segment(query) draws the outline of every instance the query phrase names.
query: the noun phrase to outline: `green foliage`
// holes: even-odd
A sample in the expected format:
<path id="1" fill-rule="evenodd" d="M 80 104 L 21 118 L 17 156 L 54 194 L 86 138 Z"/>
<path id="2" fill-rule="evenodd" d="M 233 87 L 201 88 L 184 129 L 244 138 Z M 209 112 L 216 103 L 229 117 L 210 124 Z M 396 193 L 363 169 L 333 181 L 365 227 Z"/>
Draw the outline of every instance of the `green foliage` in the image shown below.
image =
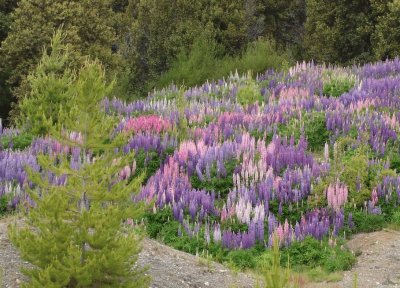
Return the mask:
<path id="1" fill-rule="evenodd" d="M 307 18 L 305 26 L 306 31 L 305 38 L 305 47 L 308 57 L 316 60 L 320 62 L 350 64 L 354 61 L 359 62 L 365 62 L 373 59 L 371 42 L 370 39 L 373 32 L 378 13 L 372 2 L 375 1 L 352 1 L 350 4 L 345 1 L 311 0 L 307 0 Z"/>
<path id="2" fill-rule="evenodd" d="M 400 0 L 393 0 L 388 2 L 387 7 L 387 13 L 379 16 L 377 21 L 376 28 L 372 37 L 374 42 L 373 49 L 375 54 L 378 59 L 384 60 L 388 58 L 393 58 L 400 55 L 400 33 L 397 29 L 393 29 L 393 27 L 400 27 L 400 20 L 398 15 L 400 14 Z"/>
<path id="3" fill-rule="evenodd" d="M 12 143 L 12 146 L 13 150 L 22 150 L 31 145 L 31 144 L 33 140 L 33 136 L 30 134 L 22 134 L 15 136 L 10 139 L 11 138 L 4 137 L 0 138 L 3 147 L 9 147 L 10 143 Z"/>
<path id="4" fill-rule="evenodd" d="M 390 169 L 391 169 L 397 172 L 400 172 L 400 157 L 399 153 L 392 153 L 390 156 Z"/>
<path id="5" fill-rule="evenodd" d="M 349 190 L 349 198 L 354 200 L 357 205 L 362 206 L 366 200 L 367 200 L 371 197 L 368 182 L 369 173 L 368 160 L 368 156 L 360 150 L 356 150 L 358 151 L 354 151 L 355 154 L 346 159 L 344 157 L 342 164 L 342 168 L 340 176 L 340 180 L 348 186 Z M 358 180 L 361 184 L 361 191 L 357 191 L 357 184 Z"/>
<path id="6" fill-rule="evenodd" d="M 330 132 L 326 129 L 326 118 L 324 113 L 318 112 L 312 112 L 310 113 L 306 113 L 302 115 L 302 121 L 299 121 L 298 118 L 291 119 L 286 125 L 279 125 L 277 131 L 279 135 L 285 137 L 289 137 L 294 136 L 295 140 L 299 140 L 302 130 L 307 140 L 309 149 L 314 152 L 322 151 L 324 147 L 325 143 L 329 143 Z"/>
<path id="7" fill-rule="evenodd" d="M 173 219 L 171 208 L 166 208 L 159 211 L 155 214 L 149 211 L 145 216 L 147 233 L 150 237 L 159 239 L 174 248 L 193 254 L 205 251 L 212 255 L 214 260 L 228 263 L 234 267 L 241 270 L 264 267 L 264 272 L 270 270 L 273 263 L 276 251 L 274 249 L 266 250 L 263 244 L 257 245 L 250 249 L 227 250 L 214 243 L 207 244 L 204 239 L 204 232 L 201 228 L 199 235 L 189 238 L 179 223 Z M 288 259 L 295 270 L 302 271 L 307 271 L 321 267 L 326 274 L 336 271 L 341 271 L 349 269 L 355 263 L 355 256 L 349 251 L 341 247 L 343 241 L 339 239 L 336 246 L 329 246 L 327 239 L 319 241 L 311 237 L 307 237 L 303 242 L 295 242 L 289 247 L 283 248 L 280 263 L 283 267 L 288 265 Z M 228 229 L 233 227 L 235 223 L 223 223 L 223 229 Z M 243 227 L 238 224 L 235 231 L 245 231 L 247 227 Z M 182 232 L 182 236 L 177 235 L 179 228 Z"/>
<path id="8" fill-rule="evenodd" d="M 277 217 L 279 221 L 283 222 L 287 219 L 289 223 L 295 225 L 295 223 L 300 221 L 301 220 L 301 216 L 305 214 L 309 209 L 309 203 L 307 203 L 307 201 L 299 203 L 293 204 L 286 204 L 282 205 L 282 213 L 280 216 L 279 211 L 279 204 L 277 200 L 271 200 L 269 206 L 271 211 Z"/>
<path id="9" fill-rule="evenodd" d="M 221 223 L 221 230 L 229 230 L 233 232 L 247 232 L 248 230 L 248 225 L 237 220 L 237 218 L 233 218 Z"/>
<path id="10" fill-rule="evenodd" d="M 246 34 L 247 28 L 243 3 L 235 0 L 218 0 L 214 1 L 198 0 L 172 0 L 140 0 L 130 2 L 129 14 L 133 19 L 131 29 L 132 35 L 124 49 L 128 56 L 129 66 L 130 92 L 146 92 L 146 83 L 153 83 L 163 73 L 169 69 L 180 53 L 187 55 L 196 39 L 200 34 L 207 39 L 212 39 L 221 49 L 222 55 L 232 55 L 241 51 L 248 41 Z M 189 72 L 200 75 L 195 68 Z"/>
<path id="11" fill-rule="evenodd" d="M 333 76 L 329 77 L 328 81 L 324 82 L 323 89 L 323 95 L 328 96 L 334 97 L 338 97 L 354 88 L 355 82 L 355 81 L 354 77 L 350 77 L 347 75 L 341 76 L 343 77 Z"/>
<path id="12" fill-rule="evenodd" d="M 18 0 L 0 0 L 0 44 L 7 36 L 10 28 L 11 22 L 11 12 L 16 8 Z"/>
<path id="13" fill-rule="evenodd" d="M 58 1 L 46 0 L 20 0 L 16 9 L 12 12 L 10 29 L 7 38 L 2 42 L 1 53 L 2 60 L 0 64 L 0 71 L 6 72 L 8 88 L 12 89 L 19 100 L 29 94 L 29 86 L 26 82 L 26 77 L 32 72 L 42 56 L 42 50 L 44 46 L 48 46 L 54 31 L 62 26 L 65 34 L 66 44 L 71 45 L 73 53 L 69 56 L 70 65 L 77 69 L 82 65 L 88 55 L 98 59 L 107 67 L 109 74 L 113 76 L 123 65 L 120 54 L 112 52 L 112 46 L 118 42 L 122 32 L 121 25 L 118 25 L 121 17 L 119 13 L 113 11 L 109 0 Z"/>
<path id="14" fill-rule="evenodd" d="M 193 188 L 201 190 L 202 189 L 209 191 L 215 191 L 216 193 L 220 193 L 221 199 L 227 196 L 231 188 L 233 188 L 233 181 L 232 177 L 217 177 L 217 170 L 216 164 L 211 167 L 210 172 L 211 179 L 209 181 L 207 178 L 202 182 L 195 173 L 190 179 Z M 237 164 L 235 160 L 232 160 L 225 163 L 226 175 L 232 175 L 235 168 Z"/>
<path id="15" fill-rule="evenodd" d="M 179 85 L 184 84 L 189 87 L 202 83 L 209 79 L 210 80 L 214 79 L 216 73 L 215 68 L 218 67 L 215 62 L 220 53 L 220 49 L 214 40 L 205 35 L 196 39 L 188 54 L 186 50 L 177 55 L 177 59 L 172 63 L 170 68 L 157 80 L 156 87 L 162 87 L 167 86 L 173 82 Z M 228 75 L 230 71 L 226 71 Z"/>
<path id="16" fill-rule="evenodd" d="M 153 238 L 157 238 L 157 237 L 162 230 L 166 223 L 167 223 L 171 220 L 172 216 L 172 212 L 171 208 L 166 208 L 161 210 L 156 213 L 149 212 L 145 214 L 145 217 L 148 222 L 146 226 L 146 230 L 149 237 Z M 173 234 L 177 234 L 177 229 Z"/>
<path id="17" fill-rule="evenodd" d="M 2 195 L 1 197 L 0 195 L 0 217 L 7 213 L 8 207 L 8 199 L 6 195 Z"/>
<path id="18" fill-rule="evenodd" d="M 128 181 L 120 181 L 119 174 L 122 168 L 131 164 L 134 158 L 133 154 L 124 155 L 115 152 L 115 147 L 121 147 L 121 138 L 109 139 L 113 129 L 113 121 L 99 108 L 100 102 L 112 87 L 106 83 L 103 68 L 96 62 L 88 62 L 78 73 L 77 79 L 72 88 L 74 92 L 68 100 L 71 107 L 69 112 L 59 113 L 58 118 L 62 123 L 50 129 L 51 136 L 59 141 L 81 149 L 82 162 L 80 169 L 74 169 L 66 156 L 50 156 L 38 155 L 38 161 L 43 170 L 38 172 L 28 169 L 29 180 L 35 185 L 26 192 L 35 204 L 25 211 L 26 222 L 19 224 L 15 223 L 10 226 L 9 235 L 12 242 L 20 251 L 22 258 L 31 263 L 33 267 L 23 270 L 30 280 L 25 287 L 148 287 L 148 280 L 142 268 L 135 266 L 140 248 L 139 242 L 141 237 L 133 227 L 123 223 L 129 218 L 138 219 L 142 209 L 131 201 L 131 194 L 140 190 L 141 177 Z M 66 185 L 53 185 L 46 175 L 67 175 Z M 82 134 L 82 141 L 76 142 L 68 137 L 70 130 Z M 86 156 L 92 151 L 96 160 Z"/>
<path id="19" fill-rule="evenodd" d="M 391 219 L 391 224 L 395 225 L 398 228 L 396 229 L 400 228 L 400 210 L 398 209 L 392 214 Z"/>
<path id="20" fill-rule="evenodd" d="M 324 113 L 313 113 L 308 116 L 305 116 L 304 133 L 308 142 L 308 146 L 311 151 L 321 151 L 326 143 L 329 143 L 329 139 L 330 133 L 326 127 L 326 119 Z"/>
<path id="21" fill-rule="evenodd" d="M 384 215 L 380 215 L 368 214 L 366 212 L 360 211 L 354 211 L 353 214 L 353 221 L 355 226 L 354 231 L 355 233 L 366 232 L 371 232 L 378 231 L 382 229 L 386 226 L 385 218 Z"/>
<path id="22" fill-rule="evenodd" d="M 9 71 L 0 68 L 0 118 L 3 119 L 3 124 L 8 125 L 7 117 L 9 112 L 11 108 L 12 97 L 11 92 L 9 88 L 6 83 L 9 76 Z M 17 5 L 18 0 L 0 0 L 0 44 L 6 38 L 9 32 L 11 23 L 12 21 L 11 17 L 11 13 Z"/>
<path id="23" fill-rule="evenodd" d="M 71 109 L 69 98 L 72 97 L 72 85 L 75 80 L 75 76 L 71 70 L 67 67 L 67 62 L 70 56 L 69 47 L 62 42 L 66 41 L 62 37 L 61 29 L 54 34 L 51 44 L 51 50 L 49 55 L 45 49 L 40 62 L 33 73 L 29 75 L 27 79 L 30 86 L 30 93 L 20 100 L 19 111 L 19 126 L 27 131 L 31 131 L 34 135 L 46 135 L 53 124 L 58 123 L 58 116 L 62 108 L 67 112 Z"/>
<path id="24" fill-rule="evenodd" d="M 247 105 L 251 105 L 256 103 L 260 103 L 264 100 L 255 82 L 251 77 L 251 73 L 249 72 L 247 77 L 246 84 L 245 86 L 239 88 L 237 94 L 237 102 L 244 106 Z"/>
<path id="25" fill-rule="evenodd" d="M 291 264 L 294 267 L 300 268 L 305 266 L 314 268 L 319 266 L 329 272 L 347 270 L 355 263 L 355 256 L 350 251 L 343 249 L 338 245 L 333 247 L 329 246 L 326 240 L 321 242 L 309 236 L 300 242 L 295 242 L 289 247 L 282 250 L 283 259 L 283 264 L 285 264 L 288 256 Z"/>
<path id="26" fill-rule="evenodd" d="M 144 152 L 143 150 L 136 151 L 135 157 L 136 165 L 136 169 L 135 174 L 131 177 L 143 176 L 143 183 L 146 183 L 149 178 L 159 169 L 161 165 L 166 159 L 169 155 L 173 154 L 174 149 L 175 148 L 171 147 L 165 150 L 161 155 L 155 151 Z"/>
<path id="27" fill-rule="evenodd" d="M 232 264 L 236 268 L 242 270 L 248 269 L 252 269 L 256 268 L 257 262 L 256 262 L 258 251 L 255 250 L 257 249 L 249 249 L 245 250 L 243 249 L 239 249 L 237 250 L 233 250 L 228 252 L 225 258 L 225 261 Z"/>
<path id="28" fill-rule="evenodd" d="M 290 49 L 295 55 L 297 59 L 302 59 L 303 49 L 303 40 L 305 32 L 306 12 L 306 0 L 300 0 L 290 1 L 284 0 L 263 0 L 263 13 L 264 19 L 265 35 L 272 35 L 279 45 L 279 47 L 285 48 L 290 47 Z"/>
<path id="29" fill-rule="evenodd" d="M 281 256 L 277 234 L 274 237 L 274 242 L 271 253 L 272 255 L 271 263 L 265 262 L 261 262 L 260 269 L 264 279 L 264 284 L 266 288 L 282 288 L 289 287 L 290 273 L 290 268 L 289 261 L 287 261 L 287 268 L 282 270 L 281 263 Z"/>
<path id="30" fill-rule="evenodd" d="M 286 67 L 290 61 L 289 57 L 283 53 L 276 52 L 276 46 L 272 40 L 259 40 L 249 44 L 247 48 L 243 54 L 235 56 L 230 56 L 220 57 L 220 50 L 217 44 L 212 40 L 204 40 L 201 38 L 195 42 L 189 54 L 181 53 L 168 71 L 161 76 L 156 85 L 158 87 L 166 86 L 173 82 L 179 84 L 184 84 L 188 86 L 192 86 L 200 84 L 208 80 L 217 80 L 227 76 L 232 72 L 237 71 L 241 74 L 246 73 L 251 70 L 255 73 L 259 73 L 264 71 L 269 68 L 273 68 L 279 70 Z M 258 96 L 256 100 L 260 100 Z"/>

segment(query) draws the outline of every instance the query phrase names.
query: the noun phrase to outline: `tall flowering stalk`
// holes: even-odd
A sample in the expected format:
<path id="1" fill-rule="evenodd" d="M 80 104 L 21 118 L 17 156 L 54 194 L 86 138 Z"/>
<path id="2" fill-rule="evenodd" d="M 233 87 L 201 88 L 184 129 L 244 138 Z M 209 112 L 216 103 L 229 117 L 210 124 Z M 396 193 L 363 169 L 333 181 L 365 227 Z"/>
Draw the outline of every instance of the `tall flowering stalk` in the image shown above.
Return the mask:
<path id="1" fill-rule="evenodd" d="M 347 186 L 343 184 L 338 181 L 337 180 L 335 184 L 330 184 L 327 189 L 326 192 L 326 197 L 328 202 L 328 206 L 337 211 L 347 202 L 348 194 L 348 190 Z"/>

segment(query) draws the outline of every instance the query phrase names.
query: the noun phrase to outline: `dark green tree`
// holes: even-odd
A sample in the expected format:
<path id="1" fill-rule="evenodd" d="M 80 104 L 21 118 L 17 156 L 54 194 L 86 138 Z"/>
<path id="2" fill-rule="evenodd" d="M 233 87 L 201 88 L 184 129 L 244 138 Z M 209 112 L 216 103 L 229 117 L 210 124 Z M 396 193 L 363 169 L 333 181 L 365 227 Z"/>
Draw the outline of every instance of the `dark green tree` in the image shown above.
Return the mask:
<path id="1" fill-rule="evenodd" d="M 400 55 L 400 34 L 399 30 L 400 24 L 400 1 L 394 0 L 380 6 L 384 13 L 379 14 L 375 30 L 373 36 L 373 48 L 375 55 L 377 59 L 385 60 L 387 58 L 393 58 Z"/>
<path id="2" fill-rule="evenodd" d="M 263 5 L 264 9 L 263 14 L 265 18 L 265 33 L 273 37 L 277 43 L 279 45 L 283 48 L 291 48 L 297 57 L 301 57 L 304 34 L 305 32 L 304 25 L 306 21 L 306 0 L 263 0 Z"/>
<path id="3" fill-rule="evenodd" d="M 316 0 L 307 0 L 307 20 L 305 26 L 306 30 L 305 41 L 305 48 L 307 52 L 307 56 L 320 62 L 327 62 L 339 64 L 350 64 L 354 62 L 365 62 L 372 59 L 372 51 L 371 38 L 374 28 L 374 10 L 370 0 L 347 1 L 343 0 L 338 1 Z"/>
<path id="4" fill-rule="evenodd" d="M 11 22 L 11 12 L 16 8 L 18 1 L 19 0 L 0 0 L 0 44 L 7 36 L 10 28 Z"/>
<path id="5" fill-rule="evenodd" d="M 0 70 L 0 119 L 3 119 L 3 124 L 7 125 L 8 121 L 7 120 L 8 114 L 11 108 L 12 96 L 10 89 L 9 90 L 6 83 L 10 73 L 6 70 Z M 0 45 L 3 40 L 7 37 L 10 27 L 11 23 L 11 13 L 15 8 L 17 6 L 18 0 L 0 0 Z"/>
<path id="6" fill-rule="evenodd" d="M 0 53 L 2 58 L 0 65 L 0 71 L 7 72 L 9 76 L 7 82 L 17 98 L 25 96 L 28 92 L 29 85 L 27 85 L 26 78 L 38 63 L 42 54 L 43 47 L 49 45 L 51 37 L 56 29 L 62 26 L 64 31 L 66 42 L 72 47 L 74 52 L 70 54 L 70 62 L 72 67 L 79 67 L 87 55 L 100 60 L 110 74 L 114 74 L 120 69 L 122 61 L 120 55 L 116 52 L 115 45 L 119 42 L 121 22 L 121 14 L 113 10 L 113 6 L 116 2 L 109 0 L 56 0 L 20 0 L 18 6 L 11 14 L 11 25 L 7 38 L 3 41 Z"/>

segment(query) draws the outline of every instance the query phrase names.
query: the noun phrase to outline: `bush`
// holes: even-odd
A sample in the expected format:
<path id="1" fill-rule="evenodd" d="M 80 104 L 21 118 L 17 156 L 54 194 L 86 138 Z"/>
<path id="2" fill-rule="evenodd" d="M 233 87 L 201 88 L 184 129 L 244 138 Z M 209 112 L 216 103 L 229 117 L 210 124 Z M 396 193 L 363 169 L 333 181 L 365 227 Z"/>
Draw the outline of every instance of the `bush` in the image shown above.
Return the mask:
<path id="1" fill-rule="evenodd" d="M 233 177 L 217 177 L 217 172 L 216 165 L 213 165 L 210 172 L 211 180 L 206 179 L 202 181 L 198 178 L 197 173 L 190 177 L 191 183 L 193 188 L 200 190 L 204 189 L 207 191 L 215 191 L 216 193 L 220 193 L 221 199 L 227 196 L 231 188 L 233 188 Z M 234 170 L 236 166 L 236 160 L 232 160 L 224 163 L 226 171 L 226 175 L 232 175 Z"/>
<path id="2" fill-rule="evenodd" d="M 355 76 L 343 74 L 345 75 L 329 75 L 327 80 L 325 82 L 324 80 L 323 89 L 323 95 L 328 96 L 334 97 L 338 97 L 345 93 L 349 92 L 354 86 L 356 82 L 354 77 Z"/>
<path id="3" fill-rule="evenodd" d="M 226 257 L 226 261 L 230 262 L 228 263 L 233 263 L 236 268 L 243 270 L 248 268 L 252 269 L 256 267 L 256 258 L 257 254 L 255 249 L 250 249 L 246 250 L 241 249 L 237 250 L 233 250 L 228 253 Z"/>
<path id="4" fill-rule="evenodd" d="M 154 175 L 159 168 L 169 155 L 171 155 L 174 151 L 174 147 L 169 147 L 160 154 L 155 151 L 150 151 L 146 152 L 142 150 L 137 151 L 135 155 L 136 166 L 136 170 L 132 177 L 143 175 L 143 183 L 145 184 L 152 175 Z"/>
<path id="5" fill-rule="evenodd" d="M 282 250 L 282 264 L 285 265 L 288 259 L 290 259 L 290 263 L 294 268 L 301 269 L 305 267 L 313 268 L 320 267 L 329 272 L 348 270 L 355 262 L 355 256 L 349 251 L 340 247 L 340 244 L 333 247 L 329 246 L 326 240 L 319 241 L 309 236 L 300 242 L 295 242 L 289 247 Z"/>
<path id="6" fill-rule="evenodd" d="M 240 87 L 237 93 L 237 102 L 241 104 L 241 105 L 245 105 L 254 104 L 258 102 L 262 102 L 263 101 L 263 97 L 260 92 L 255 82 L 251 77 L 251 73 L 249 71 L 247 81 L 247 85 L 243 87 Z"/>
<path id="7" fill-rule="evenodd" d="M 242 74 L 250 70 L 256 73 L 263 72 L 269 68 L 280 69 L 288 67 L 289 61 L 287 55 L 276 52 L 276 48 L 274 42 L 269 40 L 259 40 L 250 44 L 242 55 L 220 57 L 220 50 L 215 42 L 205 40 L 200 38 L 194 44 L 191 51 L 188 55 L 180 54 L 169 70 L 161 76 L 154 86 L 161 88 L 167 86 L 173 82 L 179 85 L 184 84 L 187 86 L 192 86 L 201 84 L 208 80 L 217 80 L 227 76 L 232 72 L 237 71 Z"/>
<path id="8" fill-rule="evenodd" d="M 353 221 L 355 225 L 354 232 L 358 233 L 361 232 L 371 232 L 378 231 L 384 228 L 386 224 L 384 215 L 367 214 L 367 213 L 360 211 L 354 211 L 353 214 Z"/>
<path id="9" fill-rule="evenodd" d="M 10 147 L 11 144 L 13 150 L 22 150 L 31 145 L 31 144 L 33 140 L 33 136 L 29 134 L 20 134 L 22 135 L 15 136 L 11 138 L 12 139 L 6 137 L 0 138 L 3 147 Z"/>
<path id="10" fill-rule="evenodd" d="M 6 196 L 4 195 L 2 196 L 0 196 L 0 217 L 7 213 L 8 204 L 8 200 Z"/>
<path id="11" fill-rule="evenodd" d="M 311 151 L 319 151 L 323 149 L 325 143 L 329 143 L 329 137 L 330 133 L 326 127 L 326 119 L 324 113 L 314 113 L 312 114 L 307 114 L 305 121 L 304 128 L 304 132 L 308 142 L 308 146 Z"/>
<path id="12" fill-rule="evenodd" d="M 400 210 L 395 211 L 392 215 L 391 219 L 392 225 L 393 223 L 396 227 L 400 227 Z"/>

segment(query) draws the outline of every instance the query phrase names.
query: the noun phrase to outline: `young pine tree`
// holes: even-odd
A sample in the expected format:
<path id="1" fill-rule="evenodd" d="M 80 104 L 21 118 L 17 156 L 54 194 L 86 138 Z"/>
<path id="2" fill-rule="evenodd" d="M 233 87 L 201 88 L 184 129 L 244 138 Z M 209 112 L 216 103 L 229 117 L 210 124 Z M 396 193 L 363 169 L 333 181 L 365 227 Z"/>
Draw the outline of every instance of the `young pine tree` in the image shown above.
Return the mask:
<path id="1" fill-rule="evenodd" d="M 51 49 L 44 49 L 41 60 L 35 69 L 27 78 L 30 87 L 28 94 L 21 98 L 18 108 L 19 117 L 18 126 L 24 130 L 28 130 L 35 135 L 46 135 L 49 131 L 53 124 L 57 123 L 61 107 L 68 112 L 71 107 L 72 101 L 70 101 L 72 89 L 70 88 L 75 80 L 75 76 L 72 70 L 68 67 L 70 52 L 70 47 L 63 42 L 63 38 L 61 30 L 57 30 L 52 39 L 51 45 Z"/>
<path id="2" fill-rule="evenodd" d="M 20 251 L 22 257 L 34 266 L 23 271 L 30 278 L 25 287 L 148 287 L 148 279 L 144 274 L 144 270 L 135 264 L 140 250 L 140 235 L 126 220 L 130 218 L 134 219 L 140 215 L 142 209 L 131 201 L 131 194 L 139 189 L 140 177 L 131 181 L 120 179 L 119 172 L 133 162 L 133 154 L 123 155 L 117 149 L 122 143 L 122 136 L 112 138 L 114 121 L 101 110 L 100 105 L 101 101 L 113 86 L 106 84 L 104 70 L 98 62 L 86 62 L 68 88 L 68 101 L 72 108 L 68 111 L 59 111 L 57 124 L 50 128 L 50 135 L 62 143 L 75 148 L 72 156 L 40 155 L 38 160 L 42 168 L 41 172 L 28 171 L 33 188 L 27 190 L 33 204 L 27 208 L 23 224 L 12 224 L 9 231 L 11 241 Z M 59 179 L 58 184 L 54 184 L 54 179 Z"/>

